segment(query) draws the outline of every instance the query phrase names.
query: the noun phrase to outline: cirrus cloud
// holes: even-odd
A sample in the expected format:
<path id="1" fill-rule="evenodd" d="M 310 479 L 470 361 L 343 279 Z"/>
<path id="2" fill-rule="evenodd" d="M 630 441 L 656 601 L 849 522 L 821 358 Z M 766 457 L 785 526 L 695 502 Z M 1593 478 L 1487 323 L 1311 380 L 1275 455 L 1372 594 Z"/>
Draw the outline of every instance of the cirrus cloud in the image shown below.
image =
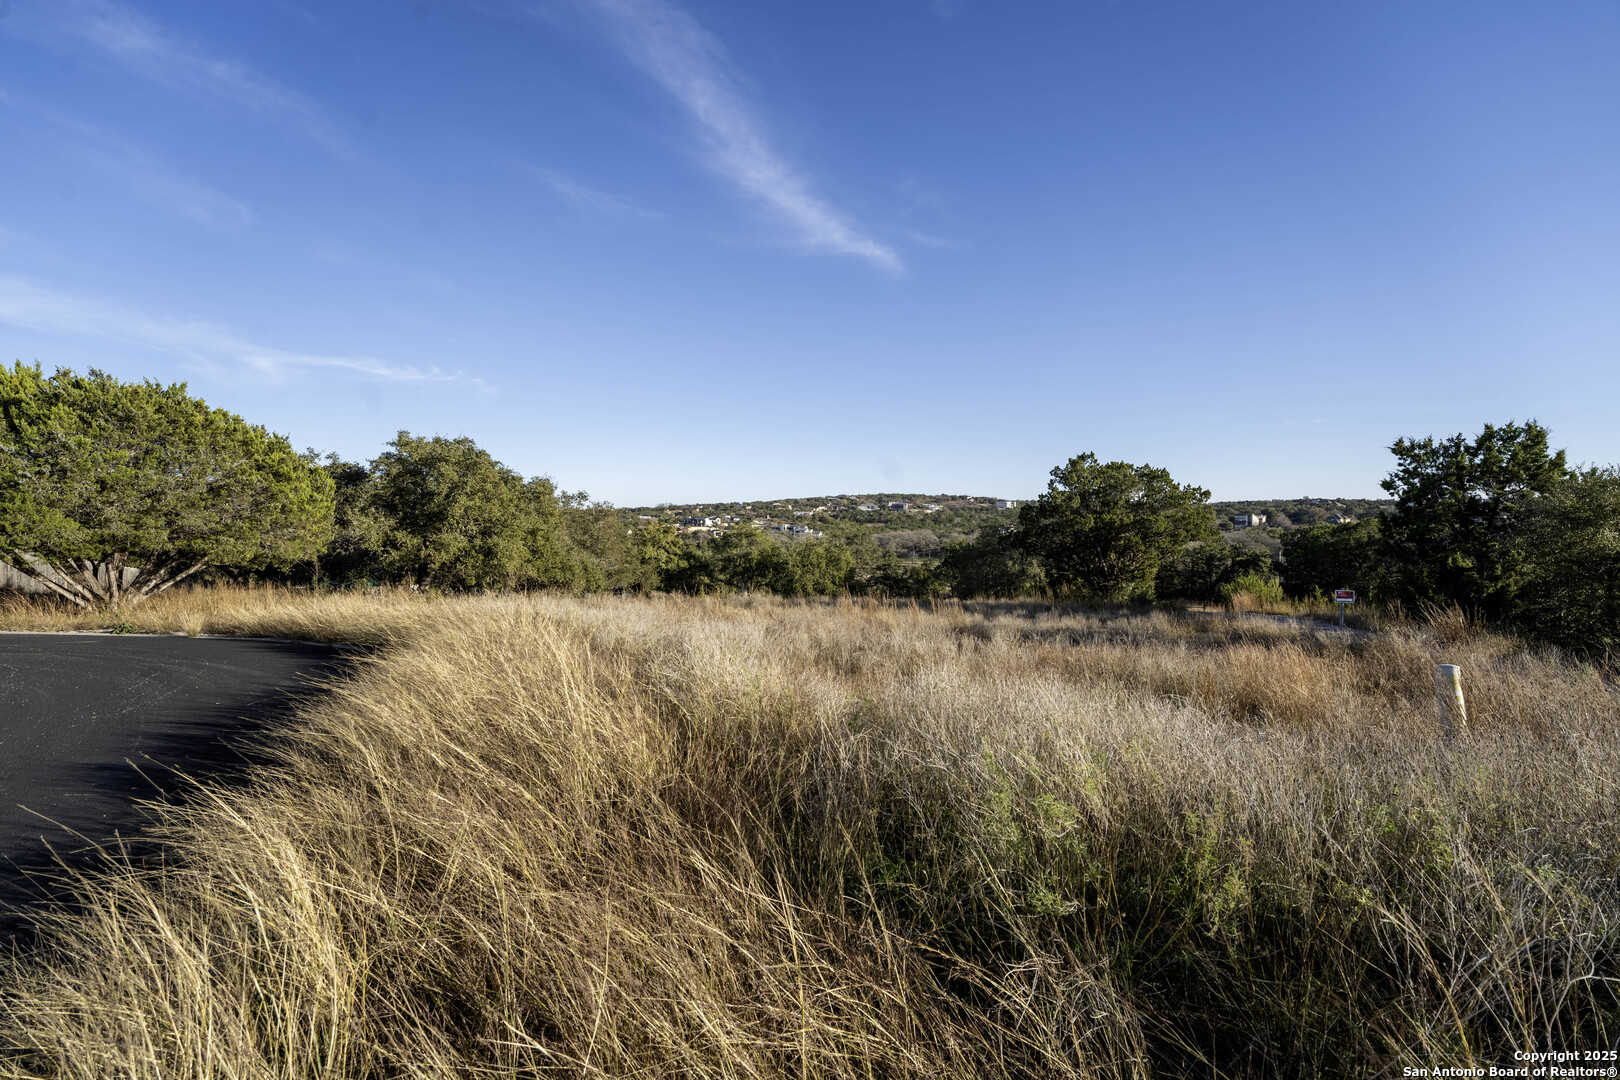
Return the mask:
<path id="1" fill-rule="evenodd" d="M 589 14 L 622 55 L 671 95 L 695 122 L 706 164 L 791 228 L 799 246 L 809 251 L 857 257 L 892 273 L 904 273 L 904 265 L 896 250 L 863 231 L 850 217 L 816 193 L 810 180 L 772 145 L 757 108 L 746 93 L 723 44 L 684 9 L 666 0 L 572 0 L 573 9 Z M 523 6 L 530 14 L 548 18 L 556 13 L 555 3 L 545 0 Z"/>
<path id="2" fill-rule="evenodd" d="M 251 342 L 226 328 L 204 320 L 157 317 L 132 306 L 51 289 L 19 276 L 0 276 L 0 323 L 68 337 L 110 340 L 170 355 L 208 372 L 238 367 L 270 381 L 286 381 L 298 370 L 323 369 L 344 371 L 375 380 L 397 383 L 457 383 L 485 391 L 492 389 L 483 380 L 457 372 L 389 363 L 372 357 L 333 356 L 302 353 Z"/>

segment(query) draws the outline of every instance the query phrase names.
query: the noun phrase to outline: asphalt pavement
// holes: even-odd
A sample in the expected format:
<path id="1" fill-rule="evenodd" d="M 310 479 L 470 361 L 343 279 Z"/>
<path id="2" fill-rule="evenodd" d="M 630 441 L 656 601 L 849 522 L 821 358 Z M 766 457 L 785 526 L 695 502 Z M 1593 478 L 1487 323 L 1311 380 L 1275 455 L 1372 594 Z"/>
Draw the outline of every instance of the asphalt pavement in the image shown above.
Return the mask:
<path id="1" fill-rule="evenodd" d="M 0 940 L 14 928 L 6 915 L 37 897 L 42 886 L 37 871 L 51 862 L 50 848 L 70 858 L 86 858 L 87 842 L 137 834 L 143 818 L 134 801 L 177 797 L 186 787 L 174 774 L 218 778 L 246 764 L 244 747 L 341 668 L 342 654 L 328 646 L 243 639 L 164 636 L 0 633 Z"/>

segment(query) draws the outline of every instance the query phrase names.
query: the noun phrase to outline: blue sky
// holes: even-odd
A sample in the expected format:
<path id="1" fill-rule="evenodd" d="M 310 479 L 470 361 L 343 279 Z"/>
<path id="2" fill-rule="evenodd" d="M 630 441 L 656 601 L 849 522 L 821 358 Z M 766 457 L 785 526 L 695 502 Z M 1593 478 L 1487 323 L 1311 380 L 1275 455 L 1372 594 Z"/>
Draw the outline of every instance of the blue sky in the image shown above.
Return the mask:
<path id="1" fill-rule="evenodd" d="M 1159 465 L 1223 498 L 1377 495 L 1393 439 L 1536 416 L 1576 461 L 1620 462 L 1620 63 L 1620 6 L 1608 3 L 1273 3 L 926 0 L 434 0 L 379 2 L 0 0 L 0 354 L 30 362 L 176 382 L 303 445 L 370 459 L 397 430 L 471 436 L 510 466 L 622 504 L 888 490 L 1031 496 L 1054 464 L 1080 452 Z"/>

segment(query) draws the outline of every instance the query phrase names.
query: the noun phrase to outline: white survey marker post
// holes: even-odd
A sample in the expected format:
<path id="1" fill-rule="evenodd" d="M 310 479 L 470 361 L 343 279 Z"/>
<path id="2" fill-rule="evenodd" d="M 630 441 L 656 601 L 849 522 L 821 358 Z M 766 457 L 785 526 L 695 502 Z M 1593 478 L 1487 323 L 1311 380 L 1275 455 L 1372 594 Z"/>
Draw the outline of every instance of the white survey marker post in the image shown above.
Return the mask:
<path id="1" fill-rule="evenodd" d="M 1460 668 L 1456 665 L 1443 664 L 1436 665 L 1434 673 L 1437 704 L 1442 726 L 1448 743 L 1458 730 L 1467 728 L 1467 715 L 1460 677 Z"/>
<path id="2" fill-rule="evenodd" d="M 1334 601 L 1338 606 L 1339 626 L 1343 627 L 1346 606 L 1356 603 L 1356 597 L 1354 589 L 1339 589 L 1334 592 Z"/>

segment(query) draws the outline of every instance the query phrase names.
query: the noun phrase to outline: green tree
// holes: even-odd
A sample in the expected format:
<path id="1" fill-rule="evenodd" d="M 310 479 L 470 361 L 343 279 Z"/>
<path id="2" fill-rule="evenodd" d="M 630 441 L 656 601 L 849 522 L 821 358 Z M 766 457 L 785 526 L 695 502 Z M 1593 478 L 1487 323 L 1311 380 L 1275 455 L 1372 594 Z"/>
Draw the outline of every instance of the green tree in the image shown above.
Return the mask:
<path id="1" fill-rule="evenodd" d="M 1620 652 L 1620 468 L 1588 469 L 1540 497 L 1521 524 L 1525 559 L 1512 622 L 1531 639 L 1555 644 L 1580 654 L 1598 656 Z"/>
<path id="2" fill-rule="evenodd" d="M 1155 596 L 1206 602 L 1218 601 L 1228 596 L 1236 581 L 1246 575 L 1268 576 L 1271 572 L 1271 558 L 1266 550 L 1245 548 L 1221 538 L 1188 542 L 1181 550 L 1161 561 L 1155 580 Z"/>
<path id="3" fill-rule="evenodd" d="M 945 546 L 935 572 L 940 583 L 948 587 L 955 596 L 966 599 L 980 597 L 1011 598 L 1045 591 L 1047 582 L 1039 560 L 1018 544 L 1016 536 L 991 527 L 985 529 L 974 539 Z"/>
<path id="4" fill-rule="evenodd" d="M 708 556 L 714 578 L 723 588 L 749 591 L 774 591 L 791 573 L 791 563 L 786 548 L 763 530 L 749 525 L 738 525 L 719 534 L 708 544 Z"/>
<path id="5" fill-rule="evenodd" d="M 1282 534 L 1281 582 L 1285 592 L 1294 597 L 1307 597 L 1341 588 L 1356 589 L 1359 599 L 1378 597 L 1384 590 L 1379 518 L 1374 517 L 1347 524 L 1322 524 L 1298 528 Z"/>
<path id="6" fill-rule="evenodd" d="M 1191 541 L 1218 538 L 1208 490 L 1176 483 L 1166 470 L 1121 462 L 1100 463 L 1093 453 L 1085 453 L 1053 469 L 1046 493 L 1020 508 L 1017 544 L 1041 559 L 1049 585 L 1057 592 L 1113 602 L 1151 598 L 1159 564 Z"/>
<path id="7" fill-rule="evenodd" d="M 582 588 L 593 584 L 588 565 L 567 534 L 553 484 L 542 477 L 527 481 L 495 460 L 469 438 L 417 437 L 403 430 L 371 466 L 376 481 L 371 503 L 388 521 L 380 562 L 386 570 L 425 587 L 453 589 L 502 589 L 555 586 Z"/>
<path id="8" fill-rule="evenodd" d="M 890 553 L 861 584 L 867 592 L 895 599 L 929 599 L 943 595 L 949 584 L 939 571 L 937 564 L 928 562 L 906 562 Z"/>
<path id="9" fill-rule="evenodd" d="M 852 551 L 844 544 L 822 540 L 800 540 L 787 547 L 787 565 L 772 584 L 774 591 L 785 596 L 819 596 L 836 595 L 849 588 L 853 581 L 856 560 Z"/>
<path id="10" fill-rule="evenodd" d="M 1380 523 L 1381 551 L 1390 571 L 1394 593 L 1401 601 L 1415 606 L 1428 603 L 1455 604 L 1498 621 L 1511 613 L 1526 554 L 1519 527 L 1537 499 L 1570 476 L 1563 451 L 1550 452 L 1547 430 L 1532 420 L 1524 424 L 1487 425 L 1473 442 L 1460 433 L 1442 441 L 1399 439 L 1391 448 L 1399 463 L 1382 485 L 1397 501 Z"/>
<path id="11" fill-rule="evenodd" d="M 720 586 L 705 553 L 689 541 L 668 521 L 652 521 L 639 529 L 635 538 L 637 558 L 652 578 L 653 587 L 672 592 L 704 593 L 716 591 Z"/>
<path id="12" fill-rule="evenodd" d="M 660 569 L 643 558 L 646 547 L 641 535 L 645 527 L 634 524 L 627 514 L 607 502 L 592 502 L 584 491 L 559 493 L 565 526 L 571 539 L 593 564 L 593 576 L 600 578 L 603 586 L 611 589 L 637 591 L 660 588 Z"/>
<path id="13" fill-rule="evenodd" d="M 188 395 L 185 384 L 123 383 L 96 369 L 83 376 L 61 368 L 47 380 L 39 369 L 18 363 L 0 374 L 0 557 L 65 599 L 82 606 L 138 602 L 208 567 L 243 569 L 287 566 L 316 557 L 332 537 L 333 485 L 327 473 L 295 452 L 286 439 Z"/>
<path id="14" fill-rule="evenodd" d="M 386 575 L 381 559 L 392 524 L 375 504 L 376 478 L 365 464 L 344 461 L 337 454 L 328 454 L 322 463 L 322 467 L 334 484 L 335 502 L 333 538 L 328 548 L 320 557 L 316 577 L 339 582 L 363 582 Z"/>

